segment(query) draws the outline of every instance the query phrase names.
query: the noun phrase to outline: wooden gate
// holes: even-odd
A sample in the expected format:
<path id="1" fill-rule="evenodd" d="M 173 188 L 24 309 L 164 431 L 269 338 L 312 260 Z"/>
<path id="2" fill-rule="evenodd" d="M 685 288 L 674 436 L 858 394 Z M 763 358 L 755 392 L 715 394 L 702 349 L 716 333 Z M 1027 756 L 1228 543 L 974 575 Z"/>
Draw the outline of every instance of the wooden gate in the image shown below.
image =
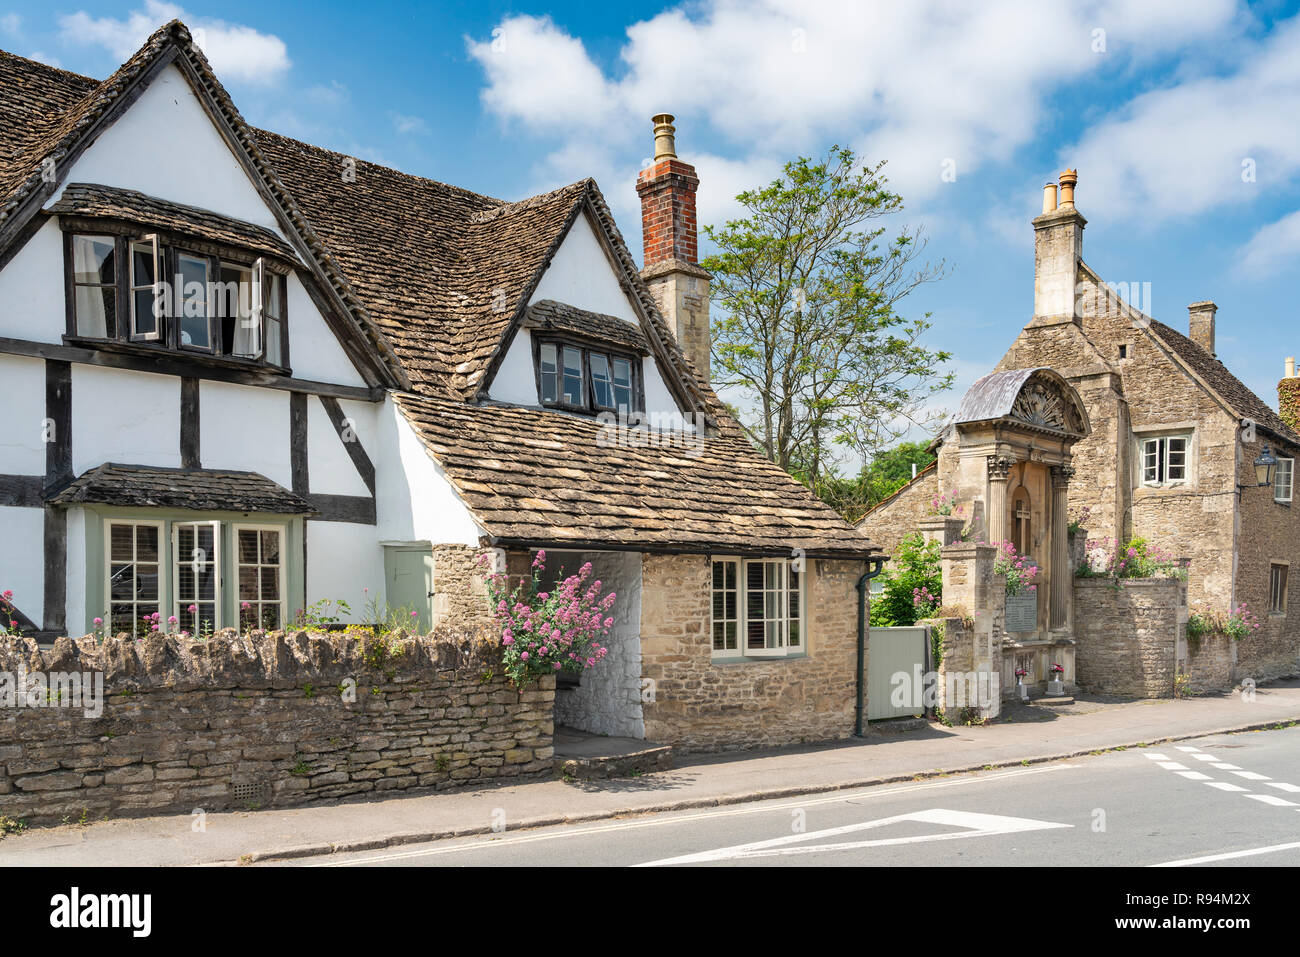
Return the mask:
<path id="1" fill-rule="evenodd" d="M 891 718 L 922 715 L 925 677 L 930 670 L 930 635 L 927 626 L 905 627 L 870 627 L 869 637 L 868 682 L 868 721 Z M 893 703 L 900 695 L 903 700 L 902 705 Z M 905 676 L 905 680 L 897 679 L 896 675 Z"/>

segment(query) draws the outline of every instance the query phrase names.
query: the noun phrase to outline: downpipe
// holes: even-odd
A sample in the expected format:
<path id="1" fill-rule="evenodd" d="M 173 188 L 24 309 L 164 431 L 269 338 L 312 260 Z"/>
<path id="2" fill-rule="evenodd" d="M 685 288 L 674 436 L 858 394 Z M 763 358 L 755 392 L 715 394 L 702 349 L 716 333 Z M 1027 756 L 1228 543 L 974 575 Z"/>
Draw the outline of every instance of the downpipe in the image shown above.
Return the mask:
<path id="1" fill-rule="evenodd" d="M 860 738 L 864 737 L 865 700 L 865 681 L 864 670 L 866 655 L 867 629 L 869 624 L 868 607 L 869 582 L 881 574 L 888 556 L 872 556 L 867 559 L 867 571 L 857 580 L 858 603 L 857 626 L 857 657 L 855 719 L 854 737 Z"/>

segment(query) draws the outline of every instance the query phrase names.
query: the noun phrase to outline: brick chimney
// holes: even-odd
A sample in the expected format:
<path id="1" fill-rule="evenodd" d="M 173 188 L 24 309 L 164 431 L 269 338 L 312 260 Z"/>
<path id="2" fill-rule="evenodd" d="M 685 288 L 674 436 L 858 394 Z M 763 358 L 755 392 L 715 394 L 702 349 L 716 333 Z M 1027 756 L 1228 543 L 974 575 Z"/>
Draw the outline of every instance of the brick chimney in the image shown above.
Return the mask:
<path id="1" fill-rule="evenodd" d="M 654 162 L 639 174 L 636 188 L 641 200 L 644 256 L 642 275 L 682 349 L 707 380 L 709 376 L 710 337 L 709 316 L 709 293 L 710 275 L 698 265 L 696 206 L 695 196 L 699 181 L 694 167 L 677 158 L 672 114 L 659 114 L 653 117 L 655 148 Z"/>
<path id="2" fill-rule="evenodd" d="M 1300 431 L 1300 377 L 1296 377 L 1296 363 L 1294 357 L 1287 357 L 1285 361 L 1284 376 L 1278 383 L 1278 404 L 1279 414 L 1283 421 L 1294 430 Z"/>
<path id="3" fill-rule="evenodd" d="M 1217 310 L 1216 304 L 1211 301 L 1200 301 L 1188 305 L 1189 319 L 1189 337 L 1211 355 L 1215 354 L 1215 318 Z"/>
<path id="4" fill-rule="evenodd" d="M 1049 182 L 1044 188 L 1043 213 L 1032 221 L 1035 231 L 1035 276 L 1034 319 L 1039 322 L 1070 320 L 1079 322 L 1077 288 L 1081 255 L 1082 233 L 1086 221 L 1074 206 L 1074 193 L 1078 178 L 1077 171 L 1067 169 L 1059 175 L 1059 207 L 1057 184 Z"/>

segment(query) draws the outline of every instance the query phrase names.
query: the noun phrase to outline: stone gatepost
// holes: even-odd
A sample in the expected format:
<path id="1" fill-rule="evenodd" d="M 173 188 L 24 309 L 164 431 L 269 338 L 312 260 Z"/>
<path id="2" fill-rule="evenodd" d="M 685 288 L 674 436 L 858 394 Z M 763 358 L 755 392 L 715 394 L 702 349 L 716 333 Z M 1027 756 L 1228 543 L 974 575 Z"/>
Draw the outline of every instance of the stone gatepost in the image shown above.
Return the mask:
<path id="1" fill-rule="evenodd" d="M 1005 613 L 1005 577 L 994 572 L 997 550 L 993 546 L 958 542 L 941 549 L 941 563 L 944 624 L 943 659 L 939 667 L 939 686 L 945 709 L 976 709 L 981 717 L 992 718 L 1000 714 L 1001 631 Z"/>
<path id="2" fill-rule="evenodd" d="M 924 518 L 918 523 L 917 527 L 926 543 L 937 542 L 942 548 L 960 541 L 962 531 L 965 526 L 964 518 L 949 515 L 945 516 L 941 515 Z"/>

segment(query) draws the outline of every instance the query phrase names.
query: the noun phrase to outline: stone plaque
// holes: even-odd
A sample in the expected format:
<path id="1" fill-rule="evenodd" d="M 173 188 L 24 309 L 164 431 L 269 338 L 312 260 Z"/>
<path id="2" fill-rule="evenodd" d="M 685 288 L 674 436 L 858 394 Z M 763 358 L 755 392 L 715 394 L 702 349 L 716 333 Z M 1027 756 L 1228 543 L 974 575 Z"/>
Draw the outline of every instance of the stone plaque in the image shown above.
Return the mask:
<path id="1" fill-rule="evenodd" d="M 1037 630 L 1037 593 L 1032 593 L 1007 596 L 1005 609 L 1006 617 L 1005 630 L 1010 633 L 1029 632 Z"/>

